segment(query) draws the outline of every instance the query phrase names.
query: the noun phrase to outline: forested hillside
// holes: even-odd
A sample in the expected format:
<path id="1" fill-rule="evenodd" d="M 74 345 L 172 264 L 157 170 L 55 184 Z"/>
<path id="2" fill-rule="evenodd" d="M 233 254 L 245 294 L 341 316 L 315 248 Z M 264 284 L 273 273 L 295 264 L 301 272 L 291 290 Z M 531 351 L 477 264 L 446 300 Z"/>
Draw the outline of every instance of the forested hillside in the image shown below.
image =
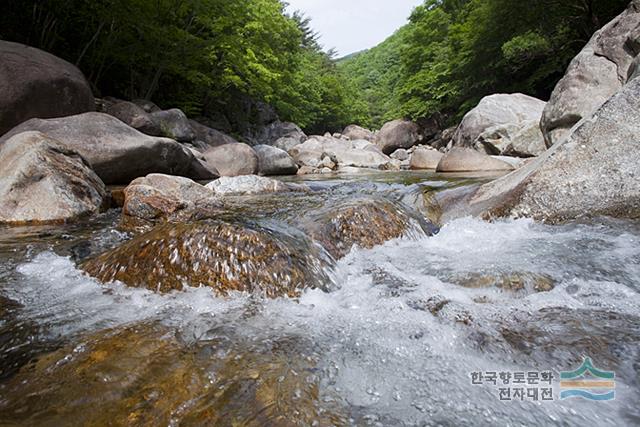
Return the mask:
<path id="1" fill-rule="evenodd" d="M 247 113 L 246 102 L 264 101 L 274 106 L 282 119 L 292 121 L 309 130 L 338 129 L 350 121 L 358 120 L 356 94 L 340 74 L 330 56 L 323 52 L 309 26 L 309 21 L 301 16 L 287 16 L 280 0 L 114 0 L 97 1 L 77 0 L 3 0 L 0 18 L 0 39 L 20 42 L 49 51 L 79 66 L 89 79 L 97 95 L 148 99 L 167 107 L 180 107 L 191 115 L 214 115 L 232 112 Z"/>
<path id="2" fill-rule="evenodd" d="M 415 9 L 408 24 L 379 46 L 341 62 L 340 66 L 358 88 L 368 106 L 368 126 L 379 127 L 384 121 L 403 116 L 415 119 L 443 112 L 444 121 L 453 121 L 477 103 L 482 96 L 499 92 L 523 92 L 543 99 L 547 98 L 569 63 L 594 32 L 625 8 L 628 0 L 552 0 L 526 1 L 500 0 L 427 0 L 423 5 Z"/>

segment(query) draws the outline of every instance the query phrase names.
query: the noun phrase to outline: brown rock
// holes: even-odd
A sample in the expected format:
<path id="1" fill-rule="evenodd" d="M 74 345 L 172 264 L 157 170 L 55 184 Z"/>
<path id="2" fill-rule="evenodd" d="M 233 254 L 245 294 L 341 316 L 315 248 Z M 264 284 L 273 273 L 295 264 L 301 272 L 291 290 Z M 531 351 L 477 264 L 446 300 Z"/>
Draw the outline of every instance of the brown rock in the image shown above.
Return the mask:
<path id="1" fill-rule="evenodd" d="M 219 172 L 220 176 L 230 176 L 253 175 L 258 173 L 258 157 L 254 150 L 248 145 L 241 143 L 235 144 L 227 144 L 212 148 L 203 153 L 207 164 L 211 165 Z"/>
<path id="2" fill-rule="evenodd" d="M 438 165 L 444 156 L 445 155 L 434 149 L 430 149 L 419 147 L 412 154 L 410 160 L 410 169 L 415 170 L 436 169 Z"/>
<path id="3" fill-rule="evenodd" d="M 507 171 L 515 169 L 511 165 L 503 161 L 495 159 L 485 154 L 480 153 L 474 149 L 461 147 L 455 147 L 443 156 L 437 167 L 437 172 L 464 172 L 487 171 Z"/>

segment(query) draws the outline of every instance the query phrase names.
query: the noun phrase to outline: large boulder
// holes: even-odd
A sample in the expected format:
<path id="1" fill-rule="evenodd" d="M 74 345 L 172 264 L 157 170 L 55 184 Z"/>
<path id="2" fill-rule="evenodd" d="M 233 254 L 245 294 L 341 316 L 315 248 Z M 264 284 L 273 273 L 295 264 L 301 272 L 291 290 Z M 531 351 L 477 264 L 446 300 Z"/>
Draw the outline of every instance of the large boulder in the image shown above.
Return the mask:
<path id="1" fill-rule="evenodd" d="M 72 64 L 38 49 L 11 42 L 0 41 L 0 136 L 15 126 L 32 118 L 53 118 L 93 111 L 95 107 L 93 95 L 89 85 L 82 73 Z"/>
<path id="2" fill-rule="evenodd" d="M 298 167 L 292 157 L 287 152 L 275 147 L 267 145 L 258 145 L 253 147 L 258 157 L 258 168 L 261 175 L 294 175 L 298 172 Z"/>
<path id="3" fill-rule="evenodd" d="M 513 94 L 497 94 L 488 96 L 482 99 L 479 104 L 465 115 L 453 136 L 454 146 L 471 147 L 482 133 L 493 126 L 508 124 L 518 124 L 527 121 L 539 121 L 546 104 L 544 101 L 519 93 Z"/>
<path id="4" fill-rule="evenodd" d="M 188 287 L 211 287 L 217 294 L 224 295 L 234 291 L 247 292 L 274 298 L 284 296 L 297 297 L 302 289 L 324 286 L 329 283 L 320 258 L 316 256 L 312 245 L 259 227 L 218 221 L 202 221 L 193 223 L 163 224 L 85 263 L 80 267 L 90 275 L 105 283 L 119 281 L 131 287 L 145 288 L 158 292 L 168 292 Z"/>
<path id="5" fill-rule="evenodd" d="M 575 57 L 569 66 L 565 75 L 557 85 L 543 114 L 541 125 L 547 146 L 551 146 L 568 136 L 572 127 L 582 119 L 590 116 L 623 86 L 629 77 L 628 72 L 633 60 L 640 52 L 640 0 L 633 0 L 624 12 L 593 35 L 591 39 L 581 52 Z"/>
<path id="6" fill-rule="evenodd" d="M 431 169 L 435 170 L 438 166 L 444 155 L 435 149 L 431 149 L 423 147 L 419 147 L 411 154 L 410 161 L 410 169 L 415 170 L 426 170 Z"/>
<path id="7" fill-rule="evenodd" d="M 155 136 L 161 136 L 160 128 L 148 112 L 138 105 L 132 102 L 124 101 L 119 101 L 119 102 L 107 104 L 104 112 L 117 118 L 129 126 L 145 134 Z"/>
<path id="8" fill-rule="evenodd" d="M 547 148 L 539 124 L 539 120 L 532 120 L 519 123 L 511 123 L 495 126 L 488 129 L 481 134 L 475 144 L 476 148 L 483 149 L 487 154 L 498 155 L 502 155 L 527 158 L 528 157 L 536 157 L 545 152 Z"/>
<path id="9" fill-rule="evenodd" d="M 243 143 L 233 143 L 211 148 L 203 153 L 206 163 L 216 169 L 220 176 L 231 176 L 253 175 L 258 172 L 258 157 L 255 151 L 249 146 Z"/>
<path id="10" fill-rule="evenodd" d="M 193 120 L 189 120 L 190 126 L 194 130 L 197 143 L 197 145 L 203 148 L 215 147 L 227 144 L 238 143 L 238 141 L 232 137 L 224 133 Z"/>
<path id="11" fill-rule="evenodd" d="M 459 147 L 455 147 L 443 156 L 437 167 L 437 172 L 469 172 L 492 171 L 509 171 L 515 169 L 512 165 L 477 151 L 471 148 Z"/>
<path id="12" fill-rule="evenodd" d="M 465 215 L 529 217 L 550 222 L 555 222 L 606 215 L 615 217 L 640 218 L 640 179 L 638 179 L 640 159 L 640 79 L 634 79 L 606 103 L 590 118 L 584 120 L 576 126 L 570 136 L 556 144 L 541 157 L 520 169 L 500 179 L 475 189 L 471 188 L 443 194 L 448 200 L 438 203 L 446 210 L 446 205 L 462 206 L 458 214 Z"/>
<path id="13" fill-rule="evenodd" d="M 267 125 L 260 129 L 255 139 L 259 144 L 272 145 L 281 138 L 287 138 L 294 139 L 300 142 L 305 141 L 307 137 L 300 127 L 293 123 L 289 122 L 282 122 L 278 120 Z"/>
<path id="14" fill-rule="evenodd" d="M 162 136 L 173 139 L 179 142 L 193 142 L 196 138 L 196 133 L 191 126 L 190 122 L 186 115 L 179 109 L 172 109 L 168 110 L 154 112 L 150 114 L 155 124 L 159 129 Z"/>
<path id="15" fill-rule="evenodd" d="M 365 140 L 371 142 L 375 141 L 375 134 L 371 131 L 367 129 L 357 125 L 349 125 L 343 130 L 342 135 L 352 140 Z"/>
<path id="16" fill-rule="evenodd" d="M 375 144 L 381 149 L 383 153 L 388 155 L 401 148 L 410 148 L 417 144 L 420 140 L 420 134 L 418 125 L 410 121 L 399 119 L 385 124 L 375 137 Z"/>
<path id="17" fill-rule="evenodd" d="M 11 136 L 27 131 L 40 131 L 59 141 L 68 147 L 77 151 L 89 162 L 96 173 L 106 184 L 127 184 L 134 179 L 152 173 L 164 173 L 174 175 L 188 176 L 195 179 L 214 179 L 216 174 L 208 170 L 196 159 L 191 151 L 171 139 L 151 137 L 135 130 L 114 117 L 101 113 L 85 113 L 79 115 L 49 120 L 32 119 L 18 126 L 0 139 L 0 146 Z"/>
<path id="18" fill-rule="evenodd" d="M 629 82 L 630 81 L 636 78 L 640 77 L 640 53 L 634 60 L 632 64 L 629 69 L 628 78 Z"/>
<path id="19" fill-rule="evenodd" d="M 25 132 L 13 136 L 0 146 L 0 224 L 16 224 L 61 222 L 98 212 L 104 206 L 107 194 L 103 183 L 93 171 L 87 161 L 75 151 L 66 147 L 59 142 L 39 132 Z"/>
<path id="20" fill-rule="evenodd" d="M 214 218 L 221 210 L 221 204 L 217 199 L 213 191 L 187 178 L 160 174 L 151 174 L 147 176 L 135 179 L 124 191 L 124 201 L 122 215 L 122 227 L 129 230 L 144 229 L 163 221 L 180 222 L 203 218 Z"/>
<path id="21" fill-rule="evenodd" d="M 288 184 L 274 179 L 252 175 L 232 177 L 222 177 L 208 184 L 205 187 L 217 195 L 223 196 L 228 195 L 253 195 L 271 193 L 305 191 L 309 191 L 308 187 L 302 185 Z"/>
<path id="22" fill-rule="evenodd" d="M 326 167 L 325 158 L 331 161 L 335 167 L 352 167 L 382 170 L 391 169 L 391 159 L 380 151 L 378 147 L 364 140 L 359 140 L 351 141 L 329 137 L 313 136 L 302 144 L 296 146 L 289 152 L 300 167 L 307 166 L 314 168 L 322 168 Z"/>

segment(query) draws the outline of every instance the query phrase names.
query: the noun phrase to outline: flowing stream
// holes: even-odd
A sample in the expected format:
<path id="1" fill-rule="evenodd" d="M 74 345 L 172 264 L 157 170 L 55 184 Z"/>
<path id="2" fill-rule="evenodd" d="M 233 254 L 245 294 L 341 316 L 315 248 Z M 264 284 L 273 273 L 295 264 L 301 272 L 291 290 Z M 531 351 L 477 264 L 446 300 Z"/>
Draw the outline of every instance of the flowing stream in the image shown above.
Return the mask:
<path id="1" fill-rule="evenodd" d="M 163 295 L 118 284 L 102 285 L 76 268 L 77 262 L 125 242 L 131 236 L 116 229 L 121 212 L 113 211 L 74 225 L 2 229 L 0 233 L 0 425 L 407 425 L 497 425 L 620 426 L 640 423 L 640 223 L 607 219 L 549 227 L 526 219 L 488 222 L 466 217 L 444 225 L 434 237 L 417 228 L 406 236 L 369 250 L 355 249 L 340 260 L 325 267 L 332 284 L 327 291 L 312 288 L 297 298 L 268 299 L 240 294 L 217 298 L 208 288 L 195 288 Z M 412 202 L 426 190 L 433 191 L 489 178 L 449 178 L 423 173 L 384 173 L 360 176 L 306 178 L 313 193 L 238 198 L 229 214 L 292 234 L 291 218 L 328 206 L 329 201 L 376 197 L 403 204 L 419 224 L 422 215 Z M 615 400 L 599 402 L 578 398 L 560 400 L 559 374 L 577 369 L 586 356 L 600 369 L 615 372 Z M 472 384 L 472 372 L 553 372 L 553 400 L 526 399 L 499 400 L 500 389 L 519 385 Z M 525 386 L 540 391 L 544 384 Z"/>

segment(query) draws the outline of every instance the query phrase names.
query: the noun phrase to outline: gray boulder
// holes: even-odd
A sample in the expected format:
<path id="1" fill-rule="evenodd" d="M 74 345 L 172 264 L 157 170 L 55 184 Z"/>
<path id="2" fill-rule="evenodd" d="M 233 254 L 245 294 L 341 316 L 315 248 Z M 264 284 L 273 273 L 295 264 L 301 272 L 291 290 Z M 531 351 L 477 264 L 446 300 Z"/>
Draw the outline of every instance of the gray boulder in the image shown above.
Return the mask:
<path id="1" fill-rule="evenodd" d="M 268 193 L 291 192 L 304 192 L 309 191 L 308 187 L 304 185 L 288 184 L 274 179 L 252 175 L 229 177 L 224 177 L 207 184 L 206 188 L 221 196 L 234 195 L 255 195 Z"/>
<path id="2" fill-rule="evenodd" d="M 474 147 L 483 149 L 487 154 L 511 156 L 516 157 L 535 157 L 545 152 L 547 148 L 539 124 L 539 120 L 535 120 L 518 123 L 511 123 L 495 126 L 488 129 L 481 134 Z"/>
<path id="3" fill-rule="evenodd" d="M 157 127 L 158 127 L 162 136 L 173 139 L 179 142 L 193 142 L 196 138 L 196 134 L 191 125 L 186 115 L 180 109 L 172 109 L 168 110 L 154 112 L 150 114 Z"/>
<path id="4" fill-rule="evenodd" d="M 442 195 L 450 200 L 440 203 L 443 208 L 450 204 L 465 207 L 454 216 L 473 214 L 488 218 L 499 216 L 528 217 L 549 222 L 558 222 L 604 215 L 627 218 L 640 218 L 640 115 L 640 79 L 634 79 L 599 109 L 591 118 L 585 119 L 575 126 L 569 137 L 555 145 L 542 156 L 520 169 L 500 179 L 477 188 Z"/>
<path id="5" fill-rule="evenodd" d="M 399 149 L 395 151 L 389 156 L 393 159 L 403 161 L 409 159 L 410 155 L 408 151 L 405 149 Z"/>
<path id="6" fill-rule="evenodd" d="M 381 149 L 383 153 L 388 155 L 401 148 L 409 149 L 420 142 L 420 134 L 418 125 L 410 121 L 400 119 L 385 124 L 375 137 L 375 144 Z"/>
<path id="7" fill-rule="evenodd" d="M 150 113 L 161 111 L 161 108 L 151 101 L 142 99 L 137 99 L 132 101 L 135 104 L 142 108 L 145 112 Z"/>
<path id="8" fill-rule="evenodd" d="M 292 157 L 287 152 L 275 147 L 267 145 L 258 145 L 253 148 L 258 157 L 258 167 L 260 175 L 294 175 L 298 172 L 298 167 Z"/>
<path id="9" fill-rule="evenodd" d="M 269 124 L 260 129 L 255 139 L 259 144 L 272 145 L 282 138 L 290 138 L 301 142 L 305 141 L 307 137 L 300 127 L 293 123 L 287 122 L 276 121 Z"/>
<path id="10" fill-rule="evenodd" d="M 628 81 L 629 81 L 634 79 L 640 76 L 640 55 L 638 55 L 634 60 L 631 66 L 630 65 L 628 76 L 629 74 Z"/>
<path id="11" fill-rule="evenodd" d="M 551 98 L 543 113 L 541 125 L 547 146 L 551 146 L 566 137 L 574 125 L 582 119 L 590 116 L 623 86 L 629 76 L 628 72 L 633 60 L 640 52 L 640 0 L 633 0 L 623 13 L 594 34 L 583 50 L 573 59 L 564 76 L 553 91 Z"/>
<path id="12" fill-rule="evenodd" d="M 133 179 L 153 173 L 163 173 L 186 176 L 196 179 L 212 179 L 217 176 L 203 166 L 186 147 L 170 139 L 153 137 L 141 133 L 112 116 L 102 113 L 86 113 L 68 117 L 48 120 L 32 119 L 16 127 L 0 139 L 0 146 L 11 136 L 28 131 L 40 131 L 78 152 L 87 159 L 98 176 L 107 184 L 127 184 Z"/>
<path id="13" fill-rule="evenodd" d="M 12 42 L 0 41 L 0 136 L 15 126 L 32 118 L 56 118 L 95 110 L 94 98 L 89 85 L 82 73 L 73 65 L 41 50 Z"/>
<path id="14" fill-rule="evenodd" d="M 375 138 L 375 134 L 371 131 L 367 129 L 357 125 L 349 125 L 342 131 L 342 136 L 346 137 L 352 140 L 366 140 L 370 142 L 373 142 Z"/>
<path id="15" fill-rule="evenodd" d="M 151 174 L 144 177 L 140 177 L 131 182 L 124 190 L 124 199 L 122 219 L 122 227 L 129 230 L 143 230 L 160 222 L 166 221 L 183 222 L 204 217 L 211 218 L 221 211 L 221 204 L 216 198 L 214 193 L 209 189 L 187 178 L 160 174 Z"/>
<path id="16" fill-rule="evenodd" d="M 423 147 L 418 147 L 412 154 L 410 160 L 410 169 L 415 170 L 428 170 L 432 169 L 435 170 L 442 159 L 444 155 L 438 151 L 434 149 L 430 149 Z"/>
<path id="17" fill-rule="evenodd" d="M 214 168 L 218 171 L 219 175 L 223 177 L 231 177 L 245 175 L 255 175 L 258 171 L 258 157 L 255 151 L 249 146 L 243 143 L 236 143 L 232 144 L 226 144 L 216 147 L 210 148 L 202 154 L 206 160 L 206 164 Z"/>
<path id="18" fill-rule="evenodd" d="M 380 151 L 379 148 L 368 142 L 363 140 L 350 141 L 331 137 L 313 136 L 303 143 L 293 148 L 290 153 L 299 166 L 320 167 L 325 157 L 329 157 L 336 166 L 341 167 L 351 167 L 375 169 L 389 169 L 391 165 L 391 159 Z"/>
<path id="19" fill-rule="evenodd" d="M 488 96 L 482 99 L 479 104 L 465 115 L 453 136 L 453 141 L 455 146 L 472 147 L 480 135 L 488 129 L 497 125 L 514 124 L 519 124 L 528 121 L 539 121 L 546 103 L 540 100 L 520 93 L 515 94 L 497 94 Z"/>
<path id="20" fill-rule="evenodd" d="M 0 146 L 0 223 L 17 225 L 35 223 L 63 222 L 99 212 L 107 199 L 107 193 L 104 184 L 93 171 L 87 161 L 75 151 L 66 147 L 59 142 L 39 132 L 24 132 L 11 137 Z"/>
<path id="21" fill-rule="evenodd" d="M 215 147 L 227 144 L 238 143 L 238 141 L 232 137 L 215 129 L 206 126 L 194 120 L 189 120 L 189 124 L 195 133 L 195 137 L 198 146 L 204 149 L 211 147 Z"/>
<path id="22" fill-rule="evenodd" d="M 512 165 L 479 152 L 471 148 L 461 147 L 455 147 L 443 156 L 437 167 L 437 172 L 468 172 L 491 171 L 508 171 L 514 169 Z"/>
<path id="23" fill-rule="evenodd" d="M 282 150 L 288 152 L 292 149 L 298 145 L 302 143 L 298 138 L 292 137 L 283 137 L 278 139 L 274 144 L 273 142 L 273 146 Z"/>
<path id="24" fill-rule="evenodd" d="M 106 105 L 104 112 L 117 118 L 129 126 L 145 134 L 155 136 L 161 136 L 161 132 L 159 127 L 150 114 L 146 112 L 143 108 L 134 103 L 126 101 L 120 101 L 113 104 L 110 103 Z"/>

